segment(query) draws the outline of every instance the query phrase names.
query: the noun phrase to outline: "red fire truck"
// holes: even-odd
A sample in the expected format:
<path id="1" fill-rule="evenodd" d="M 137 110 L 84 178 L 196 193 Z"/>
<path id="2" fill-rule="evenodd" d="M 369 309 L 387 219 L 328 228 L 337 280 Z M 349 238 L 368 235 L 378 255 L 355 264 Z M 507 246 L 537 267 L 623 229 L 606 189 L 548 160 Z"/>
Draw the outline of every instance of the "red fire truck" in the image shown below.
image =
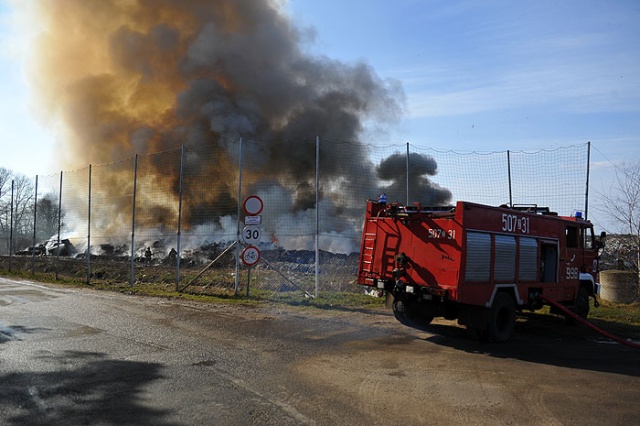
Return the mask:
<path id="1" fill-rule="evenodd" d="M 369 200 L 365 217 L 358 272 L 358 283 L 387 293 L 397 320 L 406 325 L 420 328 L 427 325 L 436 317 L 455 319 L 468 330 L 470 335 L 479 339 L 501 342 L 508 340 L 514 328 L 517 311 L 539 309 L 550 299 L 558 302 L 584 318 L 588 315 L 591 296 L 596 307 L 599 288 L 597 282 L 599 251 L 604 245 L 605 232 L 598 238 L 594 237 L 592 224 L 577 214 L 571 217 L 564 217 L 536 205 L 494 207 L 462 201 L 451 207 L 424 207 L 417 203 L 413 207 Z"/>

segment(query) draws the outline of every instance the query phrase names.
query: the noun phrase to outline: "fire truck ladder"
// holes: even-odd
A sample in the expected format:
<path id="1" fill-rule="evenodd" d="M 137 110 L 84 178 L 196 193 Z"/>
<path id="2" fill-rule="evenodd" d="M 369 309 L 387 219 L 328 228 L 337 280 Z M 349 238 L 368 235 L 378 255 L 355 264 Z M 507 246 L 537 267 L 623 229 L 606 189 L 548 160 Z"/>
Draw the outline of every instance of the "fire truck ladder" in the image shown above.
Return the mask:
<path id="1" fill-rule="evenodd" d="M 390 275 L 394 267 L 393 260 L 396 254 L 396 244 L 390 244 L 389 240 L 394 239 L 398 240 L 398 236 L 387 235 L 387 241 L 384 245 L 383 243 L 384 251 L 382 258 L 387 260 L 383 262 L 382 267 L 387 269 L 383 271 L 373 271 L 374 256 L 376 248 L 376 243 L 378 239 L 378 226 L 375 226 L 375 232 L 370 232 L 370 229 L 365 229 L 363 237 L 364 244 L 360 267 L 361 271 L 370 277 L 374 275 L 378 278 L 384 275 Z"/>
<path id="2" fill-rule="evenodd" d="M 363 237 L 363 252 L 361 256 L 361 263 L 360 267 L 363 272 L 370 276 L 373 271 L 373 263 L 376 243 L 377 233 L 377 225 L 375 228 L 375 232 L 367 232 L 368 230 L 366 228 Z"/>

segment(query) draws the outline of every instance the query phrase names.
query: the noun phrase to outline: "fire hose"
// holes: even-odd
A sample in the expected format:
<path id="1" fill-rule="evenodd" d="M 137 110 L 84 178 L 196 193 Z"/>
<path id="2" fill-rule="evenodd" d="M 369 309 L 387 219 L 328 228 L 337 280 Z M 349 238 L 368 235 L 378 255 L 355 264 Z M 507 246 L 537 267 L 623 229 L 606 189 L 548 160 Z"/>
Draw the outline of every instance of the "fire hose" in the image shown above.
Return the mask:
<path id="1" fill-rule="evenodd" d="M 570 310 L 566 307 L 551 299 L 543 295 L 540 296 L 540 297 L 569 316 L 574 319 L 611 340 L 615 341 L 621 344 L 635 348 L 640 350 L 640 343 L 637 343 L 630 340 L 626 340 L 605 331 L 594 325 L 585 319 L 576 314 Z"/>

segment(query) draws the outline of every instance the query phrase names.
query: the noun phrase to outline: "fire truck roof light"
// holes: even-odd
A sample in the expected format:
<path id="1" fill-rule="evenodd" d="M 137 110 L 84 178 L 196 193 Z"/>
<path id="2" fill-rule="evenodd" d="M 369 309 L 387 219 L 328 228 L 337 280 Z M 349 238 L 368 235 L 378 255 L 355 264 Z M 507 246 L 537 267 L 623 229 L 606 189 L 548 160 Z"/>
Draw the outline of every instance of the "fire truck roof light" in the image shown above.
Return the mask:
<path id="1" fill-rule="evenodd" d="M 582 218 L 582 212 L 580 211 L 576 211 L 575 216 L 577 218 Z"/>

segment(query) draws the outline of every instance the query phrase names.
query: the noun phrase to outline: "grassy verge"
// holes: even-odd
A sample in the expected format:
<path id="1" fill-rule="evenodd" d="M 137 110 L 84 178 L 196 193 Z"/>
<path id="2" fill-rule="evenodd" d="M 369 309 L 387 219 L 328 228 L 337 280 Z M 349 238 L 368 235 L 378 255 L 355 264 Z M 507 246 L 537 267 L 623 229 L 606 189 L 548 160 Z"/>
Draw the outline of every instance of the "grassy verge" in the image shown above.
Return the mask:
<path id="1" fill-rule="evenodd" d="M 92 279 L 90 286 L 83 277 L 74 277 L 64 276 L 57 280 L 53 279 L 50 274 L 18 271 L 0 271 L 1 275 L 8 277 L 17 278 L 67 287 L 88 288 L 95 290 L 116 292 L 125 294 L 172 299 L 197 301 L 201 302 L 235 304 L 250 306 L 255 306 L 265 303 L 280 303 L 300 307 L 310 307 L 320 309 L 336 309 L 345 308 L 351 310 L 359 310 L 377 309 L 384 307 L 384 298 L 376 298 L 353 292 L 320 292 L 317 298 L 309 296 L 302 291 L 281 291 L 256 288 L 251 290 L 249 298 L 242 292 L 236 295 L 233 287 L 218 287 L 212 290 L 210 285 L 203 286 L 197 285 L 190 286 L 182 291 L 176 291 L 175 282 L 164 280 L 155 281 L 144 278 L 136 282 L 134 286 L 124 282 L 113 282 L 109 280 Z"/>
<path id="2" fill-rule="evenodd" d="M 631 304 L 621 304 L 602 301 L 598 308 L 592 308 L 588 317 L 601 320 L 614 321 L 625 324 L 640 326 L 640 303 L 636 302 Z"/>

